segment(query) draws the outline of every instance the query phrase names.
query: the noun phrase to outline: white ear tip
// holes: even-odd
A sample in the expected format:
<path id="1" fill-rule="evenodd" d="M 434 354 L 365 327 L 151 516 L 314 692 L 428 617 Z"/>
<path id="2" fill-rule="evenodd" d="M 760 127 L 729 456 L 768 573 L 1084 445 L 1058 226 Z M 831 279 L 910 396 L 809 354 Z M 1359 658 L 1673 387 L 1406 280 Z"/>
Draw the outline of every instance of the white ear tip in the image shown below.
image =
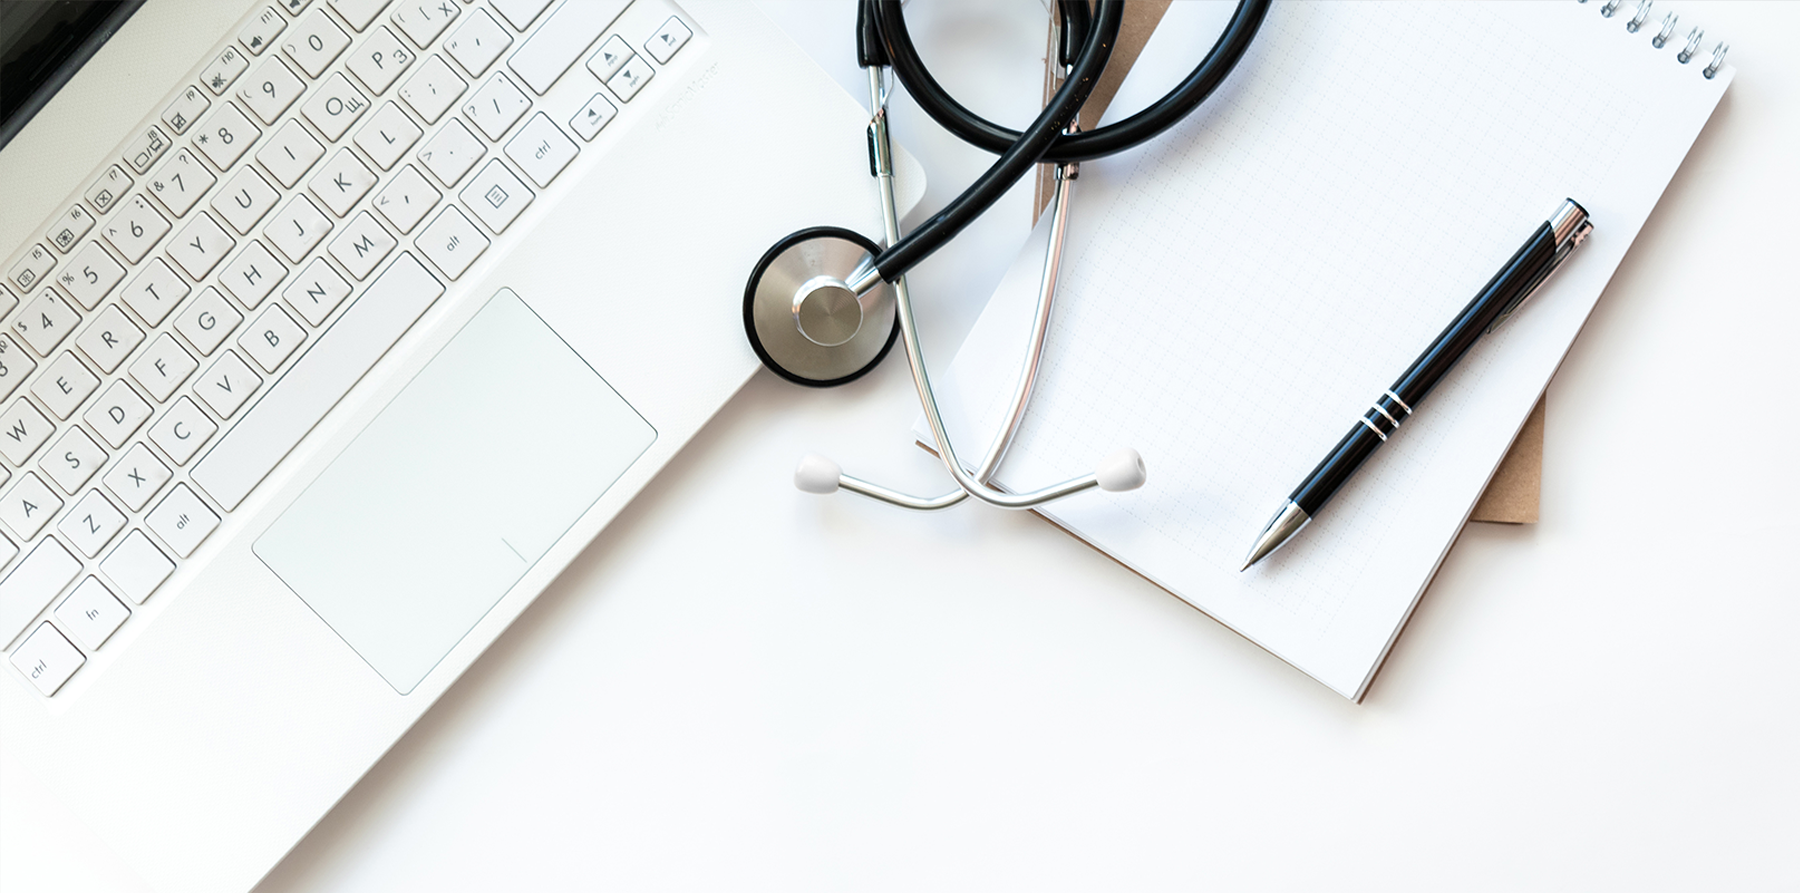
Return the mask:
<path id="1" fill-rule="evenodd" d="M 1135 449 L 1125 448 L 1112 454 L 1103 460 L 1096 471 L 1098 486 L 1103 490 L 1111 492 L 1129 491 L 1139 488 L 1146 482 L 1147 476 L 1145 465 L 1139 453 Z"/>
<path id="2" fill-rule="evenodd" d="M 801 491 L 820 495 L 828 495 L 838 491 L 841 469 L 835 462 L 819 454 L 811 453 L 803 457 L 796 468 L 794 475 L 795 486 Z"/>

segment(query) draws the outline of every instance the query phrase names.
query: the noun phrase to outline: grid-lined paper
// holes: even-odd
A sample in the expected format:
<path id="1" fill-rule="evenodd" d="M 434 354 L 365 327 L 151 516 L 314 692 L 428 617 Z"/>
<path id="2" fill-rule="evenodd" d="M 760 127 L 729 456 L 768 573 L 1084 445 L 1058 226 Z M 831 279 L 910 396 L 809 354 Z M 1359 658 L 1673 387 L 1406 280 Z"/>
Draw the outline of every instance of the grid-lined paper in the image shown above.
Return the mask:
<path id="1" fill-rule="evenodd" d="M 1080 181 L 1057 310 L 1035 401 L 998 481 L 1023 490 L 1083 472 L 1121 445 L 1137 447 L 1150 467 L 1149 485 L 1136 493 L 1083 495 L 1051 509 L 1052 518 L 1348 697 L 1358 697 L 1605 283 L 1725 88 L 1730 70 L 1710 81 L 1586 6 L 1571 4 L 1276 4 L 1239 69 L 1203 108 L 1116 170 Z M 1591 210 L 1596 235 L 1510 325 L 1481 342 L 1297 540 L 1246 574 L 1237 571 L 1250 542 L 1287 494 L 1566 196 Z M 1036 287 L 1042 240 L 1033 240 L 967 341 L 945 383 L 961 453 L 973 457 L 1005 406 Z M 1213 10 L 1175 3 L 1144 56 L 1155 71 L 1154 53 L 1190 54 Z M 1162 86 L 1126 83 L 1115 108 L 1140 108 Z"/>

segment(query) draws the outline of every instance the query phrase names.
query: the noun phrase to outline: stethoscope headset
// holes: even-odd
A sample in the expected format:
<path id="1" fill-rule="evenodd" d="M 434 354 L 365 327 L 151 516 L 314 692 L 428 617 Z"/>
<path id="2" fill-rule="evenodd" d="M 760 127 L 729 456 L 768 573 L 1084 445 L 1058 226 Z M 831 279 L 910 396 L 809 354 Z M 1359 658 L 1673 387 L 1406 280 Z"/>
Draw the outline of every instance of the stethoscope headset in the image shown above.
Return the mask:
<path id="1" fill-rule="evenodd" d="M 830 493 L 842 488 L 901 507 L 925 510 L 947 508 L 970 496 L 1000 508 L 1025 509 L 1095 487 L 1110 491 L 1134 490 L 1145 482 L 1145 466 L 1135 450 L 1123 449 L 1104 459 L 1094 473 L 1026 493 L 1010 493 L 988 485 L 1023 417 L 1040 362 L 1058 276 L 1070 194 L 1080 164 L 1138 146 L 1183 119 L 1215 91 L 1246 52 L 1269 8 L 1269 0 L 1241 0 L 1217 41 L 1193 71 L 1163 97 L 1130 117 L 1087 132 L 1072 127 L 1113 51 L 1123 18 L 1124 0 L 1058 0 L 1056 10 L 1063 83 L 1039 115 L 1022 133 L 980 118 L 951 97 L 924 67 L 908 34 L 899 0 L 859 0 L 857 35 L 858 64 L 867 71 L 873 113 L 867 130 L 872 174 L 879 180 L 886 248 L 854 231 L 830 225 L 788 234 L 769 249 L 751 272 L 743 304 L 745 330 L 753 349 L 767 367 L 789 381 L 813 387 L 839 386 L 867 374 L 901 340 L 939 456 L 959 488 L 935 498 L 916 497 L 844 474 L 831 460 L 815 454 L 803 458 L 795 474 L 796 486 L 807 492 Z M 1009 417 L 972 473 L 958 460 L 939 412 L 918 339 L 905 273 L 958 234 L 1038 163 L 1056 164 L 1056 188 L 1050 204 L 1050 238 L 1027 357 L 1015 387 Z M 891 69 L 921 108 L 956 137 L 1000 156 L 992 166 L 949 205 L 902 238 L 899 231 L 888 125 L 886 72 Z"/>

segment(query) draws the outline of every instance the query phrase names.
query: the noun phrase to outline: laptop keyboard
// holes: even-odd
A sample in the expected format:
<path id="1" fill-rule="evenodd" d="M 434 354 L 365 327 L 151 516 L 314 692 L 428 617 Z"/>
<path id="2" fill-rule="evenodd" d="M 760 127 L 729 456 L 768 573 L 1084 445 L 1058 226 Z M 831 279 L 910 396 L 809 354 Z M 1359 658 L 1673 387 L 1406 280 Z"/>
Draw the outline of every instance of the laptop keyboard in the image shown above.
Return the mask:
<path id="1" fill-rule="evenodd" d="M 8 267 L 0 291 L 0 582 L 0 644 L 11 646 L 10 663 L 46 697 L 54 695 L 206 543 L 261 481 L 442 294 L 497 242 L 517 236 L 513 221 L 602 133 L 629 126 L 631 105 L 694 36 L 684 13 L 620 18 L 630 0 L 483 0 L 278 0 L 254 12 L 120 153 L 107 161 Z M 582 78 L 582 104 L 545 103 L 547 91 L 571 77 Z M 648 23 L 633 33 L 613 30 L 618 21 Z"/>

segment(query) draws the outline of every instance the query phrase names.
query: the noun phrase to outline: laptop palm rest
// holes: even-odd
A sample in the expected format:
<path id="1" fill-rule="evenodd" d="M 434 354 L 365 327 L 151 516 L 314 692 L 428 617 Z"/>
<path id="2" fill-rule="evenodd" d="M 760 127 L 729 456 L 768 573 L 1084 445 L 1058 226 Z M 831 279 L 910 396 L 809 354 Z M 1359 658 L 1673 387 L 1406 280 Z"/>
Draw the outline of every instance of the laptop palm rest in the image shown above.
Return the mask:
<path id="1" fill-rule="evenodd" d="M 504 288 L 465 325 L 253 545 L 256 555 L 399 693 L 407 694 L 655 440 L 656 431 L 512 291 Z"/>

